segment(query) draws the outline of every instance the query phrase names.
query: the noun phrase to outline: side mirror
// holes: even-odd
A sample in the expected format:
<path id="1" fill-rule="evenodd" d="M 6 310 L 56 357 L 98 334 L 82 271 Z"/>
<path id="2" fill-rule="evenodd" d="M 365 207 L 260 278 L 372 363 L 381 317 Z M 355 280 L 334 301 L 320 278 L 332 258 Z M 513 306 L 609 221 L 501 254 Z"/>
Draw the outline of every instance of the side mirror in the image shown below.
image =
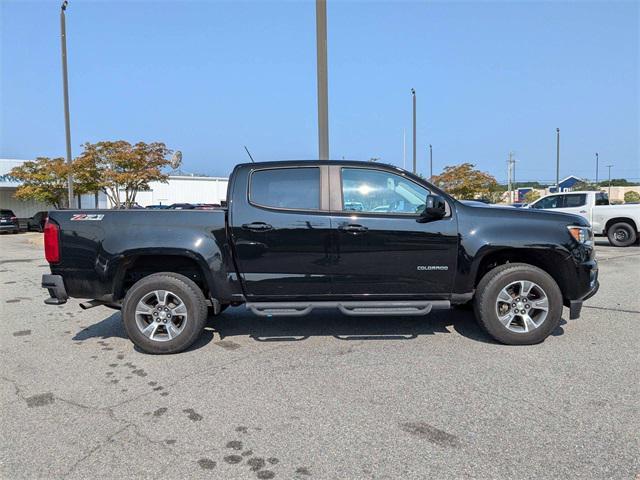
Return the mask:
<path id="1" fill-rule="evenodd" d="M 422 217 L 430 218 L 435 219 L 440 219 L 446 215 L 446 205 L 445 201 L 442 196 L 429 194 L 427 195 L 425 207 L 422 213 Z"/>

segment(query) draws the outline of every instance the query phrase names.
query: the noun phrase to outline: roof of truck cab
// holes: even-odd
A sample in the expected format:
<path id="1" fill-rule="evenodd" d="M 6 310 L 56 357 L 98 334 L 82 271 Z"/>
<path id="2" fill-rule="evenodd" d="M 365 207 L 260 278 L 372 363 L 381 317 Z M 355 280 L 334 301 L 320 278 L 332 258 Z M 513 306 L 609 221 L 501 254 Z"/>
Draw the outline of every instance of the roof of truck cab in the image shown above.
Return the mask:
<path id="1" fill-rule="evenodd" d="M 249 163 L 242 163 L 237 165 L 237 168 L 242 167 L 249 167 L 253 168 L 257 166 L 262 167 L 289 166 L 307 166 L 330 165 L 355 166 L 381 166 L 404 172 L 411 173 L 403 169 L 394 165 L 382 162 L 376 162 L 357 160 L 282 160 L 280 161 L 269 161 Z"/>

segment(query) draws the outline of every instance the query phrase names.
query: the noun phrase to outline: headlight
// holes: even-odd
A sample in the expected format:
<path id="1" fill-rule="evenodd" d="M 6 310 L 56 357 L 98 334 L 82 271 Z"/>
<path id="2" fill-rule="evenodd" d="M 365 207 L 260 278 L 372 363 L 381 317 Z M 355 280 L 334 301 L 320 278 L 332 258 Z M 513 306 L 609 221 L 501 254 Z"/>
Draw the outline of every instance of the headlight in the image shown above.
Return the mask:
<path id="1" fill-rule="evenodd" d="M 583 244 L 591 244 L 593 241 L 593 233 L 591 227 L 573 226 L 567 226 L 568 229 L 571 235 L 578 243 Z"/>

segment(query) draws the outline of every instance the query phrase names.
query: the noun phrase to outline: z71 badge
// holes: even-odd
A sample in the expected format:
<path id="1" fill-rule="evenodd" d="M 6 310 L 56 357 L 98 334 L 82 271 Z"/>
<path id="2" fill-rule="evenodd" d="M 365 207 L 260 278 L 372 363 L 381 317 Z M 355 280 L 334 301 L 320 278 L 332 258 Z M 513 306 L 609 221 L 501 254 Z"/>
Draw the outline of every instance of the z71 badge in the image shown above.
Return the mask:
<path id="1" fill-rule="evenodd" d="M 69 219 L 72 221 L 100 221 L 104 218 L 104 214 L 75 214 Z"/>

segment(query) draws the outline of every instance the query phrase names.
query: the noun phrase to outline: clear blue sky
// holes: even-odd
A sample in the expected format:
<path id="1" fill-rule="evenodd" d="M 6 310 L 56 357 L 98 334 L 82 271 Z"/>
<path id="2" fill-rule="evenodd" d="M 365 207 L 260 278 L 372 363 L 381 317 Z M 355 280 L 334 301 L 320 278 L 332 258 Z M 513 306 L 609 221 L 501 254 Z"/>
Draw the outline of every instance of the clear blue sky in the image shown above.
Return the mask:
<path id="1" fill-rule="evenodd" d="M 555 127 L 561 127 L 561 175 L 595 176 L 594 152 L 600 152 L 601 177 L 607 174 L 604 165 L 614 164 L 613 177 L 640 178 L 639 2 L 340 2 L 328 1 L 330 150 L 332 158 L 368 159 L 373 156 L 402 167 L 402 134 L 407 131 L 407 165 L 411 160 L 411 87 L 418 93 L 418 169 L 428 172 L 426 146 L 434 145 L 434 170 L 438 173 L 443 166 L 468 161 L 504 180 L 509 149 L 516 153 L 518 179 L 552 180 L 555 176 Z M 184 152 L 184 170 L 226 176 L 234 164 L 248 160 L 242 146 L 247 144 L 257 160 L 317 157 L 317 131 L 315 57 L 315 6 L 313 2 L 140 2 L 71 0 L 67 17 L 73 155 L 80 153 L 80 143 L 108 139 L 159 141 Z M 1 0 L 1 95 L 0 158 L 64 156 L 64 125 L 61 87 L 58 1 L 33 2 Z"/>

